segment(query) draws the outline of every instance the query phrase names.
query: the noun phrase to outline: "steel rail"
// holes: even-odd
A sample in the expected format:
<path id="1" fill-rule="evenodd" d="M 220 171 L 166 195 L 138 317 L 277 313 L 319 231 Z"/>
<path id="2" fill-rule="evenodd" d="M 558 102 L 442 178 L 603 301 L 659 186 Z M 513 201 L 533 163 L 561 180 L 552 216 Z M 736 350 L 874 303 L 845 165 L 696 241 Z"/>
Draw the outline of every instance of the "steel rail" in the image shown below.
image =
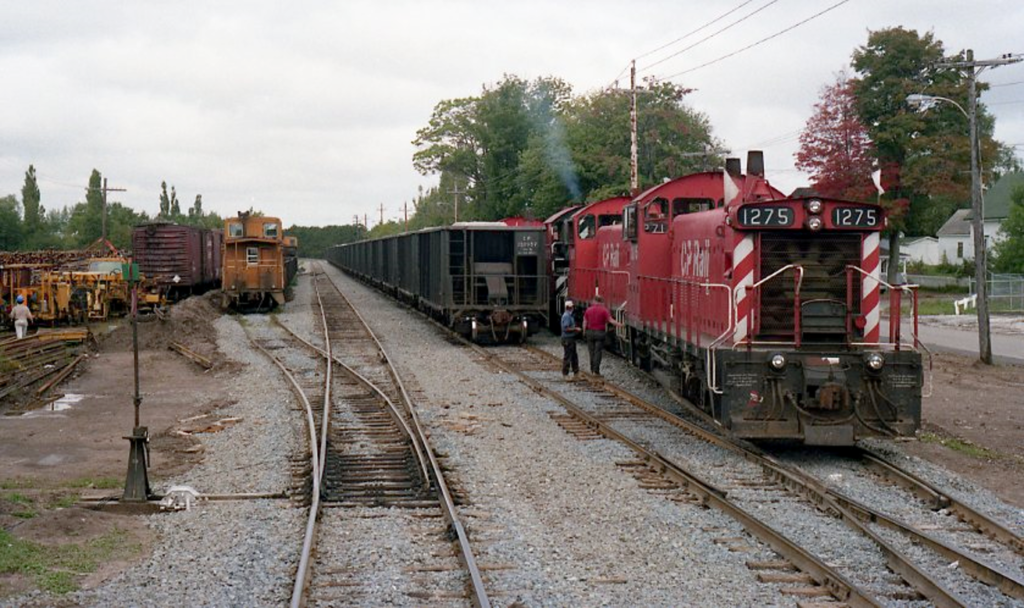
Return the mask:
<path id="1" fill-rule="evenodd" d="M 384 402 L 404 435 L 414 444 L 414 451 L 425 483 L 429 485 L 429 469 L 426 464 L 428 460 L 420 454 L 419 440 L 392 400 L 377 386 L 370 380 L 348 365 L 336 355 L 331 355 L 335 364 L 339 366 L 359 384 L 374 394 Z M 273 322 L 310 349 L 326 358 L 327 352 L 299 335 L 292 329 L 288 327 L 275 318 Z"/>
<path id="2" fill-rule="evenodd" d="M 471 590 L 471 602 L 478 608 L 490 608 L 491 604 L 483 583 L 483 579 L 466 532 L 457 512 L 453 498 L 445 480 L 441 466 L 431 448 L 416 411 L 414 404 L 394 366 L 390 357 L 379 340 L 366 321 L 328 274 L 323 273 L 336 291 L 352 310 L 376 345 L 387 368 L 399 391 L 412 423 L 412 427 L 429 462 L 431 471 L 441 497 L 439 502 L 446 520 L 458 541 L 460 560 L 470 576 Z"/>
<path id="3" fill-rule="evenodd" d="M 1008 546 L 1018 554 L 1024 555 L 1024 539 L 1002 524 L 948 494 L 927 481 L 903 469 L 897 465 L 870 451 L 860 447 L 860 456 L 867 464 L 898 485 L 910 491 L 926 503 L 931 502 L 934 510 L 947 509 L 962 521 L 976 528 L 979 532 Z"/>
<path id="4" fill-rule="evenodd" d="M 762 467 L 768 475 L 782 482 L 792 491 L 802 496 L 820 510 L 838 516 L 844 524 L 871 540 L 885 556 L 889 567 L 919 592 L 938 606 L 960 607 L 967 603 L 955 593 L 944 587 L 921 569 L 908 557 L 870 529 L 862 518 L 857 516 L 851 508 L 853 503 L 840 500 L 840 495 L 827 488 L 808 475 L 787 467 L 748 442 L 736 439 L 721 429 L 725 436 L 694 424 L 670 413 L 625 390 L 605 382 L 600 382 L 601 387 L 671 424 L 701 439 L 740 455 L 745 459 Z M 554 361 L 558 357 L 530 345 L 528 349 Z M 1003 573 L 993 571 L 986 574 L 994 580 L 1001 580 Z M 528 379 L 527 383 L 538 382 L 516 370 L 511 372 Z"/>
<path id="5" fill-rule="evenodd" d="M 835 598 L 852 606 L 883 606 L 880 602 L 868 592 L 859 588 L 827 564 L 729 499 L 726 492 L 701 479 L 681 466 L 653 451 L 646 448 L 579 407 L 569 399 L 547 387 L 541 382 L 507 364 L 497 356 L 467 341 L 466 345 L 500 369 L 519 378 L 533 390 L 557 402 L 572 414 L 607 437 L 623 443 L 674 481 L 698 496 L 703 504 L 712 506 L 735 520 L 756 537 L 760 539 L 802 571 L 806 573 Z"/>
<path id="6" fill-rule="evenodd" d="M 321 488 L 326 459 L 326 442 L 330 421 L 330 413 L 332 373 L 332 362 L 330 357 L 325 357 L 326 369 L 324 387 L 323 411 L 321 421 L 321 439 L 318 447 L 311 406 L 305 398 L 308 413 L 307 419 L 310 423 L 310 438 L 312 450 L 318 456 L 313 462 L 313 483 L 312 496 L 299 564 L 297 570 L 290 604 L 291 608 L 300 608 L 306 605 L 306 594 L 311 576 L 312 559 L 321 511 Z M 318 289 L 316 291 L 321 320 L 323 326 L 326 351 L 329 353 L 331 348 L 324 309 Z M 298 383 L 292 382 L 298 389 Z M 283 363 L 279 364 L 284 370 Z"/>
<path id="7" fill-rule="evenodd" d="M 304 605 L 304 593 L 307 586 L 313 541 L 316 535 L 320 509 L 320 456 L 312 405 L 294 376 L 283 363 L 262 346 L 249 334 L 248 330 L 242 327 L 247 336 L 255 347 L 277 365 L 289 382 L 293 390 L 302 403 L 306 416 L 311 455 L 311 469 L 313 473 L 311 502 L 305 530 L 304 538 L 290 604 L 293 608 L 297 608 Z"/>

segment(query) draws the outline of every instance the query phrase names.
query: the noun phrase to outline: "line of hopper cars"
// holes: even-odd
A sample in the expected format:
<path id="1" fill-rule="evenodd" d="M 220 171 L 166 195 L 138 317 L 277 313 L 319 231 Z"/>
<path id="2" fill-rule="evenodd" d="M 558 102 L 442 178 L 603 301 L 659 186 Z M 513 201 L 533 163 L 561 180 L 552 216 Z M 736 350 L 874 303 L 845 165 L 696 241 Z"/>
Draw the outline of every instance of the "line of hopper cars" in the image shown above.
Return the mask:
<path id="1" fill-rule="evenodd" d="M 220 286 L 222 307 L 248 311 L 268 310 L 285 302 L 287 289 L 298 270 L 297 242 L 294 237 L 284 235 L 281 219 L 241 213 L 238 217 L 225 219 L 223 230 L 179 225 L 169 222 L 153 222 L 136 227 L 132 234 L 133 257 L 141 273 L 149 279 L 155 294 L 173 301 Z"/>
<path id="2" fill-rule="evenodd" d="M 623 327 L 614 333 L 610 346 L 675 392 L 688 398 L 741 438 L 794 440 L 810 445 L 848 445 L 865 436 L 913 434 L 919 426 L 928 354 L 917 338 L 917 301 L 914 286 L 888 286 L 880 277 L 879 237 L 887 222 L 883 209 L 876 204 L 806 196 L 785 196 L 764 178 L 762 155 L 751 152 L 746 175 L 741 172 L 739 159 L 728 159 L 725 171 L 698 173 L 670 180 L 633 197 L 617 197 L 559 211 L 540 227 L 459 225 L 333 247 L 327 256 L 333 264 L 437 316 L 465 335 L 495 339 L 505 335 L 498 320 L 514 319 L 507 335 L 520 340 L 544 323 L 555 322 L 566 299 L 574 299 L 578 316 L 600 294 Z M 881 289 L 888 287 L 890 316 L 883 320 Z M 535 282 L 546 274 L 545 288 Z M 524 278 L 529 289 L 517 287 Z"/>

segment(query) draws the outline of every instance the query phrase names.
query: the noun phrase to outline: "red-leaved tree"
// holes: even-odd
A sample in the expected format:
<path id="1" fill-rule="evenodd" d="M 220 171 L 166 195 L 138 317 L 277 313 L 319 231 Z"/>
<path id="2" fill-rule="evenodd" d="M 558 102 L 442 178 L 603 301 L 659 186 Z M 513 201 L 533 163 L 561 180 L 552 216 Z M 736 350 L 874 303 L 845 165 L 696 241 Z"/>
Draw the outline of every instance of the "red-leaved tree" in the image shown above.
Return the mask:
<path id="1" fill-rule="evenodd" d="M 876 192 L 871 179 L 874 156 L 870 139 L 858 116 L 852 85 L 844 73 L 840 73 L 835 83 L 827 86 L 822 90 L 820 101 L 815 106 L 815 112 L 810 118 L 800 136 L 800 148 L 796 155 L 796 167 L 810 174 L 812 187 L 822 196 L 858 200 L 870 200 L 875 198 Z"/>

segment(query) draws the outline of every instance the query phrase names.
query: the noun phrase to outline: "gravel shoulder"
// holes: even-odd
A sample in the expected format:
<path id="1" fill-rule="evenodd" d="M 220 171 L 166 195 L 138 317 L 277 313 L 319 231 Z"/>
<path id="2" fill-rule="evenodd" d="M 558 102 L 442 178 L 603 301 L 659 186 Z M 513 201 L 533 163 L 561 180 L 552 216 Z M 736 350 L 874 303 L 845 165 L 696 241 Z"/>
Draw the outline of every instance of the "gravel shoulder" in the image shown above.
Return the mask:
<path id="1" fill-rule="evenodd" d="M 489 587 L 498 590 L 496 605 L 764 605 L 778 602 L 777 586 L 758 583 L 744 562 L 771 556 L 732 551 L 722 539 L 746 536 L 739 526 L 714 512 L 668 501 L 643 490 L 617 462 L 632 459 L 617 443 L 573 440 L 549 416 L 558 409 L 504 374 L 495 374 L 446 341 L 437 330 L 389 299 L 325 267 L 377 331 L 417 401 L 435 447 L 453 477 L 453 484 L 486 572 Z M 69 508 L 58 500 L 86 492 L 120 493 L 131 422 L 130 334 L 123 325 L 103 334 L 99 351 L 63 390 L 85 396 L 68 410 L 0 417 L 0 525 L 15 538 L 71 545 L 116 532 L 132 551 L 77 579 L 83 590 L 63 597 L 35 592 L 32 577 L 0 575 L 0 606 L 208 605 L 251 606 L 284 604 L 289 594 L 305 512 L 284 500 L 202 503 L 188 512 L 133 517 Z M 188 484 L 203 492 L 279 492 L 289 489 L 291 465 L 303 442 L 303 428 L 286 383 L 261 356 L 249 350 L 245 332 L 269 331 L 267 317 L 220 316 L 199 298 L 177 305 L 170 325 L 140 324 L 143 421 L 151 432 L 151 482 L 159 492 L 174 484 Z M 924 402 L 925 431 L 920 442 L 877 442 L 876 447 L 971 504 L 996 511 L 1008 524 L 1024 531 L 1024 487 L 1008 482 L 1024 473 L 1024 409 L 1020 397 L 1024 367 L 975 367 L 969 357 L 940 353 L 935 360 L 935 395 Z M 277 317 L 289 327 L 319 340 L 310 312 L 307 279 L 302 277 L 295 298 Z M 403 541 L 353 534 L 353 554 L 374 561 L 403 550 Z M 656 396 L 658 388 L 613 356 L 603 366 L 612 380 Z M 217 362 L 207 373 L 165 348 L 174 337 Z M 16 515 L 15 492 L 31 499 L 36 515 L 28 520 Z M 539 335 L 536 343 L 555 350 L 555 339 Z M 395 595 L 397 605 L 417 605 L 417 599 Z"/>

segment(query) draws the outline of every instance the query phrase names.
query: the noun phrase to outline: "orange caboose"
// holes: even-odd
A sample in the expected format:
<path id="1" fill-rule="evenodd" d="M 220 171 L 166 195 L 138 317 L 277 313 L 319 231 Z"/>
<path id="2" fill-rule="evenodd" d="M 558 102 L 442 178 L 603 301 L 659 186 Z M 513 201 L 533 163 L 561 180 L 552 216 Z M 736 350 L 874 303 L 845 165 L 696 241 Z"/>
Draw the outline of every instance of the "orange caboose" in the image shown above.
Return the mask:
<path id="1" fill-rule="evenodd" d="M 238 217 L 225 220 L 222 262 L 222 304 L 224 308 L 232 307 L 242 310 L 268 310 L 285 303 L 285 291 L 289 280 L 285 268 L 283 227 L 279 218 L 252 215 L 248 213 L 240 213 Z"/>

